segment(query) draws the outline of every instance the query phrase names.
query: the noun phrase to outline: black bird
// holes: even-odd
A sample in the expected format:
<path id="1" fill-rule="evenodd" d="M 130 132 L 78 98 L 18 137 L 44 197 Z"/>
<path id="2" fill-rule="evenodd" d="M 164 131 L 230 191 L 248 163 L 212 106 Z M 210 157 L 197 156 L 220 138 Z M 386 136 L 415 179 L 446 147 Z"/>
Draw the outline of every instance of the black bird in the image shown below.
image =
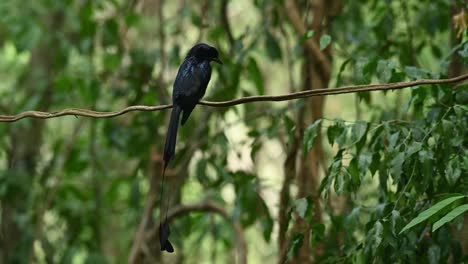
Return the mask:
<path id="1" fill-rule="evenodd" d="M 185 124 L 194 108 L 204 95 L 208 84 L 210 80 L 212 71 L 210 63 L 213 61 L 222 64 L 219 58 L 219 54 L 216 48 L 203 43 L 200 43 L 191 48 L 182 64 L 179 68 L 177 76 L 174 83 L 172 101 L 173 99 L 173 105 L 165 143 L 164 153 L 163 182 L 161 186 L 161 205 L 162 203 L 162 192 L 163 188 L 165 171 L 169 162 L 174 158 L 177 134 L 180 117 L 182 112 L 181 126 Z M 168 239 L 170 233 L 169 226 L 167 222 L 167 207 L 166 210 L 166 218 L 159 228 L 160 233 L 159 235 L 161 251 L 173 252 L 174 250 Z"/>

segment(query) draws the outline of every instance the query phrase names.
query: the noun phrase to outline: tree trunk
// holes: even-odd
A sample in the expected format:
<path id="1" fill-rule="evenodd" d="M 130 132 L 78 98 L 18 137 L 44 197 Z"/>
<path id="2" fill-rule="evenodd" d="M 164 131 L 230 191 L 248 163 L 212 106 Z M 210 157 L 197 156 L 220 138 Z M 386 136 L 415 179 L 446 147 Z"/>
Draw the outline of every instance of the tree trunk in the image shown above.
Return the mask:
<path id="1" fill-rule="evenodd" d="M 298 8 L 295 0 L 286 0 L 286 11 L 296 32 L 302 35 L 309 30 L 315 31 L 315 37 L 305 42 L 304 47 L 304 58 L 302 84 L 302 90 L 309 90 L 327 87 L 331 77 L 331 70 L 332 60 L 330 47 L 322 51 L 318 48 L 321 35 L 326 34 L 331 17 L 338 13 L 341 6 L 341 1 L 331 1 L 317 0 L 311 1 L 310 14 L 302 14 L 300 10 L 307 12 L 308 8 Z M 318 136 L 314 147 L 305 158 L 299 150 L 297 154 L 301 155 L 300 164 L 297 168 L 298 176 L 296 182 L 298 189 L 298 194 L 297 198 L 301 198 L 309 196 L 313 198 L 315 211 L 313 222 L 315 224 L 322 222 L 322 213 L 321 206 L 318 194 L 318 189 L 320 181 L 320 173 L 324 160 L 324 151 L 321 142 L 322 136 L 319 129 Z M 311 249 L 310 240 L 310 232 L 311 226 L 303 219 L 297 218 L 293 230 L 304 235 L 303 245 L 300 250 L 298 255 L 293 259 L 291 263 L 313 263 L 314 257 L 322 254 L 322 248 L 319 244 L 315 249 Z M 325 102 L 324 97 L 313 97 L 308 99 L 304 110 L 304 114 L 300 115 L 298 122 L 299 138 L 302 139 L 304 135 L 305 125 L 310 124 L 323 117 L 323 110 Z M 306 21 L 302 21 L 301 17 L 312 17 L 311 24 Z M 284 259 L 285 250 L 284 248 L 288 243 L 284 243 L 282 250 L 282 255 L 279 260 Z"/>
<path id="2" fill-rule="evenodd" d="M 458 230 L 455 228 L 452 229 L 453 236 L 459 241 L 462 248 L 463 254 L 468 254 L 468 216 L 466 213 L 463 219 L 464 223 L 462 229 Z M 458 52 L 453 52 L 451 60 L 449 67 L 448 76 L 450 78 L 455 77 L 461 75 L 466 72 L 466 68 L 463 64 L 459 55 Z M 457 34 L 453 19 L 451 21 L 451 44 L 452 48 L 459 44 L 462 39 L 461 38 L 457 38 Z M 463 9 L 458 5 L 456 0 L 452 0 L 452 4 L 451 9 L 452 18 L 460 13 Z"/>

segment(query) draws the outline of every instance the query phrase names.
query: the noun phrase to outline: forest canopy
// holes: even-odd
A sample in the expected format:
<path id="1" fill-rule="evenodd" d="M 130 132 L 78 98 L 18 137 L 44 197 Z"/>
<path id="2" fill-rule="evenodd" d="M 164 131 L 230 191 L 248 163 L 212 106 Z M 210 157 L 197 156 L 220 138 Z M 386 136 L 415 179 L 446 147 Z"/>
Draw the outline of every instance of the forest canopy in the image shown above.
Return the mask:
<path id="1" fill-rule="evenodd" d="M 461 263 L 468 261 L 468 74 L 468 4 L 462 0 L 310 0 L 182 0 L 176 1 L 154 0 L 43 0 L 27 1 L 1 0 L 0 11 L 0 263 Z M 199 42 L 216 47 L 223 65 L 215 65 L 203 103 L 198 104 L 185 125 L 179 127 L 175 157 L 165 173 L 174 254 L 161 252 L 158 237 L 164 144 L 170 116 L 174 79 L 189 49 Z M 134 110 L 105 118 L 89 111 L 112 112 L 129 107 Z M 248 103 L 242 101 L 249 97 L 286 95 L 282 102 L 268 96 Z M 238 99 L 242 102 L 216 107 L 206 104 Z M 376 90 L 374 85 L 391 88 Z M 27 115 L 13 120 L 14 115 Z M 342 87 L 351 87 L 345 94 Z"/>

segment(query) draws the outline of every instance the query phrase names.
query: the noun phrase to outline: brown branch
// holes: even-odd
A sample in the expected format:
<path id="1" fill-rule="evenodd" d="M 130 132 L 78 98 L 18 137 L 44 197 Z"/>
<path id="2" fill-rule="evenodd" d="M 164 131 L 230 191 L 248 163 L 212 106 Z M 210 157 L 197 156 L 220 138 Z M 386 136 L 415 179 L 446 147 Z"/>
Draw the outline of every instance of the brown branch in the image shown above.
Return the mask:
<path id="1" fill-rule="evenodd" d="M 231 224 L 235 232 L 236 239 L 236 243 L 238 255 L 238 263 L 243 264 L 247 263 L 247 246 L 243 232 L 243 230 L 239 222 L 233 221 L 231 217 L 224 208 L 218 205 L 209 202 L 197 204 L 189 205 L 181 205 L 176 207 L 168 212 L 167 220 L 171 222 L 178 218 L 193 212 L 208 212 L 217 214 L 223 217 L 227 221 Z M 157 235 L 159 224 L 154 226 L 147 234 L 147 241 L 151 241 Z"/>
<path id="2" fill-rule="evenodd" d="M 291 185 L 296 176 L 296 160 L 297 154 L 299 147 L 299 136 L 296 130 L 293 141 L 292 145 L 288 151 L 286 159 L 284 163 L 284 167 L 285 173 L 280 193 L 280 200 L 278 216 L 279 227 L 278 242 L 278 248 L 282 249 L 286 247 L 287 237 L 286 237 L 288 221 L 288 212 L 290 200 L 290 191 Z"/>
<path id="3" fill-rule="evenodd" d="M 32 117 L 34 118 L 45 119 L 58 117 L 63 116 L 80 116 L 98 118 L 109 118 L 119 116 L 129 112 L 138 111 L 156 111 L 168 109 L 172 108 L 172 105 L 148 106 L 144 106 L 139 105 L 135 106 L 130 106 L 123 109 L 119 111 L 107 112 L 96 111 L 84 109 L 72 108 L 65 109 L 61 111 L 55 112 L 29 111 L 24 112 L 20 114 L 14 115 L 0 115 L 0 122 L 14 122 L 24 118 Z"/>
<path id="4" fill-rule="evenodd" d="M 451 13 L 452 18 L 450 26 L 450 31 L 451 49 L 453 49 L 463 41 L 459 37 L 460 31 L 463 27 L 460 26 L 464 23 L 459 24 L 462 22 L 456 18 L 462 16 L 466 16 L 464 10 L 459 5 L 456 1 L 451 1 L 450 5 Z M 463 73 L 467 69 L 463 65 L 460 54 L 457 52 L 450 52 L 450 58 L 451 56 L 448 72 L 449 77 L 457 76 Z M 458 33 L 456 32 L 458 27 Z"/>
<path id="5" fill-rule="evenodd" d="M 228 0 L 222 0 L 220 8 L 221 20 L 220 22 L 225 30 L 224 30 L 226 34 L 228 40 L 231 46 L 232 47 L 234 46 L 235 40 L 233 35 L 228 17 Z M 231 53 L 233 50 L 231 47 Z"/>
<path id="6" fill-rule="evenodd" d="M 300 36 L 304 36 L 307 32 L 307 27 L 303 22 L 301 18 L 300 12 L 295 0 L 286 0 L 285 5 L 285 10 L 295 30 Z M 305 41 L 305 46 L 313 55 L 317 60 L 322 71 L 325 76 L 330 76 L 332 68 L 332 66 L 329 60 L 325 55 L 320 49 L 317 43 L 312 38 Z"/>
<path id="7" fill-rule="evenodd" d="M 141 220 L 138 228 L 135 234 L 134 239 L 128 261 L 128 263 L 139 263 L 139 255 L 141 248 L 145 241 L 145 231 L 149 226 L 149 224 L 152 220 L 152 216 L 157 200 L 157 196 L 158 192 L 156 189 L 157 187 L 155 174 L 150 181 L 150 189 L 148 193 L 146 202 Z M 161 165 L 161 176 L 163 168 Z"/>
<path id="8" fill-rule="evenodd" d="M 457 83 L 463 81 L 468 80 L 468 73 L 457 77 L 446 79 L 432 79 L 420 80 L 387 84 L 362 85 L 354 86 L 347 86 L 339 88 L 329 88 L 309 90 L 274 96 L 265 95 L 259 96 L 251 96 L 228 101 L 217 102 L 205 101 L 200 101 L 199 104 L 214 107 L 228 107 L 241 104 L 265 101 L 285 101 L 311 97 L 352 93 L 370 91 L 376 91 L 395 90 L 422 85 L 444 84 Z M 24 118 L 32 117 L 36 118 L 45 119 L 69 115 L 90 117 L 97 118 L 109 118 L 119 116 L 129 112 L 138 111 L 158 111 L 172 108 L 172 105 L 147 106 L 140 105 L 136 106 L 129 106 L 119 111 L 111 112 L 103 112 L 84 109 L 71 108 L 56 112 L 27 111 L 16 115 L 0 115 L 0 122 L 14 122 Z"/>

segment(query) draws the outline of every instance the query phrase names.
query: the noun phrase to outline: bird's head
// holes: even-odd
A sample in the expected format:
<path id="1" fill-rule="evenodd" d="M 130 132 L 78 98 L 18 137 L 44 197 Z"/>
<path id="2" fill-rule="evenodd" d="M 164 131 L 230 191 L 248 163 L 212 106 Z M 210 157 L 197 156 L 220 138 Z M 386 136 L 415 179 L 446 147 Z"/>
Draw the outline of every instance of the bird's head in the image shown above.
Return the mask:
<path id="1" fill-rule="evenodd" d="M 222 64 L 221 60 L 219 58 L 219 54 L 216 48 L 213 47 L 204 43 L 200 43 L 192 47 L 187 55 L 187 58 L 192 57 L 194 57 L 200 60 L 205 60 L 217 62 L 217 63 Z"/>

